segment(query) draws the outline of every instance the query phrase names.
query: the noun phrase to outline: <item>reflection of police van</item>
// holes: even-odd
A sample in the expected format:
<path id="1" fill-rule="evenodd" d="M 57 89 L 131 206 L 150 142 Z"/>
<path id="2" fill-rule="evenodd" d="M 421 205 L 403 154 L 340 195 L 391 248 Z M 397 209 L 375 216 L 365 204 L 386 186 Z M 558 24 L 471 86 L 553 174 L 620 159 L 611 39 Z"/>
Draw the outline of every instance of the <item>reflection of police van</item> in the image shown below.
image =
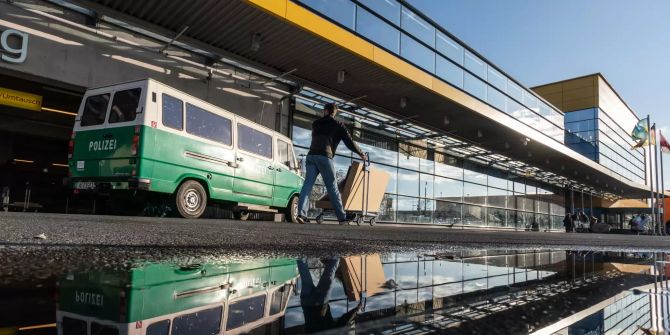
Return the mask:
<path id="1" fill-rule="evenodd" d="M 188 218 L 198 218 L 203 214 L 209 199 L 233 206 L 238 217 L 245 218 L 248 209 L 263 210 L 285 210 L 288 218 L 294 219 L 297 214 L 297 197 L 303 181 L 301 177 L 291 140 L 287 137 L 153 80 L 149 79 L 88 90 L 80 107 L 69 147 L 69 162 L 72 185 L 77 190 L 115 191 L 120 190 L 141 190 L 174 195 L 174 205 L 181 216 Z"/>
<path id="2" fill-rule="evenodd" d="M 298 276 L 296 261 L 284 258 L 243 264 L 195 265 L 181 267 L 167 264 L 151 264 L 139 265 L 126 271 L 97 271 L 67 274 L 59 282 L 59 295 L 57 317 L 58 335 L 86 335 L 90 334 L 119 335 L 158 335 L 235 334 L 246 333 L 263 326 L 270 326 L 284 316 L 290 295 L 295 285 Z"/>

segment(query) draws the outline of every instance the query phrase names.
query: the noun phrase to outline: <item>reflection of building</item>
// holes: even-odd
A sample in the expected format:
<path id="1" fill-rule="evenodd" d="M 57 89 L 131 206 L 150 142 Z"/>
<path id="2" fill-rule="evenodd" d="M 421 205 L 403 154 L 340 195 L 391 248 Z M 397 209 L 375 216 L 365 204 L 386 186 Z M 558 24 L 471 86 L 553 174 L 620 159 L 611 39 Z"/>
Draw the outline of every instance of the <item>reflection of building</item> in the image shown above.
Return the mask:
<path id="1" fill-rule="evenodd" d="M 598 309 L 604 309 L 600 324 L 611 330 L 634 330 L 637 325 L 648 326 L 651 317 L 658 318 L 664 315 L 659 311 L 650 312 L 649 299 L 631 295 L 627 289 L 653 283 L 653 275 L 628 273 L 608 268 L 609 262 L 632 263 L 645 263 L 649 269 L 649 260 L 628 257 L 624 255 L 586 252 L 462 251 L 434 255 L 392 254 L 382 256 L 383 276 L 387 281 L 381 292 L 367 298 L 364 311 L 359 311 L 353 326 L 357 333 L 379 333 L 392 332 L 396 334 L 431 333 L 464 334 L 476 333 L 485 334 L 510 333 L 530 333 L 560 324 L 565 320 L 579 321 Z M 335 281 L 329 305 L 336 318 L 356 308 L 359 302 L 347 300 L 346 290 L 340 281 Z M 302 333 L 303 322 L 300 301 L 295 296 L 289 303 L 284 325 L 286 334 Z M 312 264 L 312 278 L 319 278 L 323 269 L 316 260 Z M 577 326 L 584 328 L 588 327 L 587 320 Z"/>
<path id="2" fill-rule="evenodd" d="M 647 198 L 646 171 L 637 152 L 620 152 L 615 144 L 624 145 L 615 135 L 628 127 L 635 116 L 629 111 L 618 112 L 623 103 L 599 85 L 599 102 L 579 105 L 566 99 L 575 91 L 564 85 L 560 100 L 554 91 L 526 88 L 404 0 L 369 1 L 251 0 L 175 2 L 170 6 L 152 6 L 146 3 L 120 0 L 38 1 L 38 7 L 21 1 L 1 2 L 0 32 L 17 30 L 9 42 L 26 58 L 22 63 L 0 61 L 0 82 L 24 101 L 43 101 L 21 106 L 0 101 L 0 114 L 6 122 L 0 124 L 0 187 L 10 185 L 10 202 L 17 205 L 27 193 L 26 181 L 32 186 L 31 209 L 57 212 L 73 204 L 66 189 L 58 187 L 67 173 L 67 146 L 77 107 L 86 88 L 151 77 L 292 137 L 301 155 L 306 153 L 310 136 L 309 126 L 325 102 L 339 102 L 345 111 L 341 115 L 356 139 L 370 155 L 374 165 L 392 174 L 380 221 L 484 226 L 519 229 L 536 222 L 541 230 L 559 230 L 564 212 L 579 209 L 596 214 L 589 204 L 599 204 L 598 199 Z M 335 159 L 338 171 L 344 171 L 355 157 L 342 147 Z M 598 137 L 597 157 L 585 150 L 592 147 Z M 631 161 L 632 166 L 622 166 L 618 157 Z M 580 155 L 578 151 L 595 157 L 596 161 Z M 569 141 L 565 141 L 566 119 Z"/>

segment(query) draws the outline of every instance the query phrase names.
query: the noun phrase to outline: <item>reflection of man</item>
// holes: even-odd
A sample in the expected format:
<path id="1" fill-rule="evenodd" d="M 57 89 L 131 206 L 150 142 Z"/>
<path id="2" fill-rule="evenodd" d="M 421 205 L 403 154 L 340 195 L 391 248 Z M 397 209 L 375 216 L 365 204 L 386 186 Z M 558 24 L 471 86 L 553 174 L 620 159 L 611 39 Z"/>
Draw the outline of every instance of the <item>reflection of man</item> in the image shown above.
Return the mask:
<path id="1" fill-rule="evenodd" d="M 336 321 L 334 320 L 328 303 L 334 278 L 339 264 L 339 259 L 335 258 L 328 258 L 320 260 L 324 267 L 323 272 L 316 286 L 314 285 L 310 271 L 306 259 L 298 260 L 298 268 L 301 280 L 301 286 L 300 299 L 305 321 L 305 333 L 313 333 L 343 327 L 352 322 L 360 309 L 360 305 L 348 312 L 344 314 Z"/>
<path id="2" fill-rule="evenodd" d="M 333 160 L 337 147 L 341 141 L 353 152 L 357 154 L 361 159 L 365 160 L 365 156 L 358 146 L 354 143 L 349 133 L 344 124 L 334 119 L 338 111 L 337 107 L 333 104 L 327 104 L 324 108 L 324 116 L 312 123 L 312 138 L 309 152 L 306 158 L 306 174 L 304 183 L 299 198 L 299 214 L 297 218 L 299 223 L 307 223 L 308 219 L 306 218 L 310 193 L 314 185 L 319 174 L 321 174 L 333 208 L 340 224 L 348 224 L 341 197 L 338 189 Z"/>

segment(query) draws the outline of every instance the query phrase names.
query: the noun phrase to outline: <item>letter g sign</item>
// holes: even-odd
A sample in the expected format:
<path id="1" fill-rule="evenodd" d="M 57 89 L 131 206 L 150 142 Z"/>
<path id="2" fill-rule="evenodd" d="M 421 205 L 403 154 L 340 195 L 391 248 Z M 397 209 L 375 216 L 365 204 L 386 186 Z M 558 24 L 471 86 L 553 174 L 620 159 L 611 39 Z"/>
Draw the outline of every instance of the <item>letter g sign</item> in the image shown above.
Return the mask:
<path id="1" fill-rule="evenodd" d="M 22 63 L 26 60 L 28 48 L 28 34 L 26 33 L 11 29 L 3 31 L 0 37 L 0 53 L 2 53 L 1 58 L 4 61 L 17 64 Z"/>

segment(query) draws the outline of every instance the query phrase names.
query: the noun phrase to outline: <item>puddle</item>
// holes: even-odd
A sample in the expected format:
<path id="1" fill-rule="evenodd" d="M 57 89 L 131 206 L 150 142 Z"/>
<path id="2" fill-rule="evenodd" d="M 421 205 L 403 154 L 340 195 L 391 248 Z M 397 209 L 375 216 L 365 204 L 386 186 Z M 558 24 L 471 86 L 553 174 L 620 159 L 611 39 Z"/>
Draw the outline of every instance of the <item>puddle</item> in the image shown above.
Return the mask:
<path id="1" fill-rule="evenodd" d="M 650 253 L 513 250 L 453 250 L 455 251 L 373 254 L 318 258 L 270 258 L 228 259 L 224 256 L 207 263 L 131 261 L 120 267 L 96 266 L 80 270 L 70 269 L 46 276 L 11 280 L 11 274 L 4 272 L 0 292 L 0 334 L 136 334 L 140 335 L 353 333 L 360 334 L 419 334 L 432 333 L 465 334 L 659 334 L 666 330 L 670 304 L 665 277 L 667 257 L 666 253 Z"/>

